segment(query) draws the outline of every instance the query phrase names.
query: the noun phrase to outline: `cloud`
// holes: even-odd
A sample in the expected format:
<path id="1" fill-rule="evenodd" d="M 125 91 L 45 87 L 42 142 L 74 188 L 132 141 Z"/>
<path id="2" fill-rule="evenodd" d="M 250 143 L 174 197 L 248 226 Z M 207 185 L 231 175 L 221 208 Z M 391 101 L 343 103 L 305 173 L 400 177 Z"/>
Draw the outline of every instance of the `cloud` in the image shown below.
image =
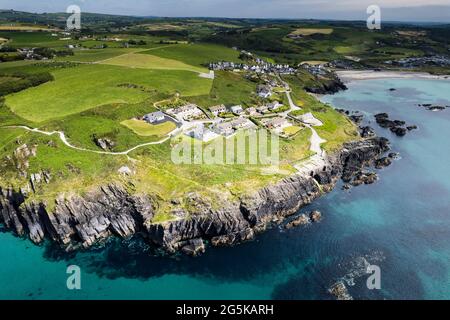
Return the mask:
<path id="1" fill-rule="evenodd" d="M 423 21 L 431 19 L 435 21 L 450 21 L 450 7 L 449 0 L 41 0 L 37 1 L 21 0 L 0 0 L 0 8 L 37 12 L 63 12 L 70 4 L 79 4 L 83 11 L 115 14 L 149 16 L 202 16 L 225 17 L 274 18 L 307 18 L 330 19 L 366 19 L 366 7 L 375 3 L 381 7 L 385 16 L 393 20 L 418 20 Z"/>

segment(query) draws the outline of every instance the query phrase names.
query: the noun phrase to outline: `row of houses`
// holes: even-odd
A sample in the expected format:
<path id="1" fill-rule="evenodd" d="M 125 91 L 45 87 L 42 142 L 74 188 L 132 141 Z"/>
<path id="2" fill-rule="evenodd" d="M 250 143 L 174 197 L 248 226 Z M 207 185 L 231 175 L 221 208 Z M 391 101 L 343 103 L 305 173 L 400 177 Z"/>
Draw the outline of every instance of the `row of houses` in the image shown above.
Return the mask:
<path id="1" fill-rule="evenodd" d="M 221 105 L 217 105 L 209 108 L 209 109 L 213 115 L 217 116 L 223 113 L 230 112 L 231 112 L 238 115 L 243 113 L 244 111 L 243 107 L 240 105 L 231 106 L 229 109 L 224 105 L 222 103 Z"/>
<path id="2" fill-rule="evenodd" d="M 226 137 L 231 135 L 234 134 L 236 130 L 242 130 L 251 129 L 255 127 L 256 127 L 254 123 L 248 119 L 243 117 L 239 117 L 231 121 L 223 122 L 216 124 L 213 128 L 214 131 L 219 134 Z"/>
<path id="3" fill-rule="evenodd" d="M 264 61 L 260 59 L 256 59 L 256 64 L 250 65 L 243 63 L 236 63 L 227 61 L 213 62 L 209 64 L 209 69 L 212 70 L 218 71 L 222 70 L 227 71 L 232 71 L 239 70 L 250 71 L 258 73 L 271 73 L 290 74 L 294 74 L 297 70 L 287 64 L 274 64 Z"/>
<path id="4" fill-rule="evenodd" d="M 195 118 L 200 117 L 204 115 L 203 111 L 197 106 L 197 105 L 189 103 L 191 104 L 187 104 L 180 107 L 169 109 L 167 111 L 168 113 L 173 115 L 180 120 L 183 120 L 188 121 Z"/>

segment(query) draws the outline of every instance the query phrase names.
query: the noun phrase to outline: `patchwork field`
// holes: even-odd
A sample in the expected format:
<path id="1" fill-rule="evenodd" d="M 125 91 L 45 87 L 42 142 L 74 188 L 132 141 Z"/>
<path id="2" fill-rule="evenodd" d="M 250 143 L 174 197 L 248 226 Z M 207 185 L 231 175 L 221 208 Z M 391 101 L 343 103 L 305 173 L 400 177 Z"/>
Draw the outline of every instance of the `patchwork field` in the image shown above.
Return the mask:
<path id="1" fill-rule="evenodd" d="M 334 30 L 331 28 L 300 28 L 290 33 L 292 34 L 289 35 L 291 35 L 310 36 L 316 34 L 324 34 L 328 35 L 332 33 Z"/>
<path id="2" fill-rule="evenodd" d="M 122 66 L 133 68 L 154 69 L 177 70 L 182 70 L 195 72 L 200 73 L 208 72 L 208 69 L 189 65 L 180 61 L 171 59 L 163 58 L 156 56 L 148 54 L 134 53 L 130 53 L 122 55 L 100 62 L 103 64 L 111 65 Z"/>
<path id="3" fill-rule="evenodd" d="M 163 123 L 154 125 L 141 120 L 133 119 L 129 119 L 131 120 L 126 120 L 120 123 L 130 129 L 135 133 L 140 136 L 146 136 L 144 137 L 155 136 L 161 137 L 165 136 L 174 130 L 177 126 L 171 121 L 167 121 Z"/>
<path id="4" fill-rule="evenodd" d="M 6 103 L 13 112 L 26 119 L 35 122 L 40 122 L 73 114 L 101 105 L 116 103 L 135 103 L 145 100 L 149 95 L 149 91 L 155 90 L 162 93 L 173 94 L 177 92 L 184 96 L 194 96 L 208 94 L 211 88 L 212 80 L 201 78 L 192 72 L 177 70 L 159 70 L 137 69 L 106 65 L 82 65 L 77 67 L 56 70 L 52 72 L 56 80 L 6 97 Z M 133 84 L 130 86 L 118 86 L 122 84 Z"/>
<path id="5" fill-rule="evenodd" d="M 52 28 L 42 25 L 34 25 L 11 24 L 7 25 L 0 25 L 0 31 L 56 31 L 59 29 Z"/>

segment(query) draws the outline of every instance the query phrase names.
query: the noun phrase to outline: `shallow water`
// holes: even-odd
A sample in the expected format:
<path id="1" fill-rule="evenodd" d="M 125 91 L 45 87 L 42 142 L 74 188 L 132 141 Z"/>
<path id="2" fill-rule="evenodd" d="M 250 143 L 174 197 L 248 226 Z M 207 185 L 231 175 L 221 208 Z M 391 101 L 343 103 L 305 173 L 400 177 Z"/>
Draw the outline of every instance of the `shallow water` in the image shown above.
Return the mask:
<path id="1" fill-rule="evenodd" d="M 171 258 L 153 257 L 146 246 L 138 240 L 123 241 L 113 240 L 103 248 L 67 256 L 49 245 L 39 247 L 5 232 L 0 232 L 0 299 L 178 299 L 333 299 L 326 290 L 339 279 L 345 280 L 350 294 L 357 299 L 413 299 L 450 299 L 450 109 L 433 113 L 417 106 L 420 102 L 450 105 L 450 81 L 432 80 L 393 79 L 389 80 L 369 80 L 350 83 L 349 90 L 322 99 L 338 107 L 362 111 L 380 135 L 388 137 L 392 142 L 393 151 L 400 151 L 401 159 L 379 172 L 380 179 L 375 185 L 356 187 L 347 192 L 338 188 L 301 211 L 320 210 L 325 218 L 320 223 L 288 230 L 277 227 L 257 237 L 255 241 L 231 248 L 209 248 L 204 256 L 195 259 L 186 257 Z M 400 139 L 374 123 L 372 115 L 379 112 L 388 112 L 392 119 L 406 120 L 408 124 L 417 124 L 419 129 Z M 80 266 L 82 271 L 81 290 L 71 291 L 66 288 L 66 267 L 72 264 Z M 381 290 L 367 290 L 365 264 L 377 264 L 381 269 Z"/>

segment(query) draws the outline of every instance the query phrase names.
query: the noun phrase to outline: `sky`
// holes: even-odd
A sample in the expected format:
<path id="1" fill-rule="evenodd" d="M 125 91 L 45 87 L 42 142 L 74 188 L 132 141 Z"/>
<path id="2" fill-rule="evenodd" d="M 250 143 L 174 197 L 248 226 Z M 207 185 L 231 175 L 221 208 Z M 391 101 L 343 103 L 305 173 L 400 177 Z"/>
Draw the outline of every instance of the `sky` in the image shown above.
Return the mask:
<path id="1" fill-rule="evenodd" d="M 11 9 L 30 12 L 64 12 L 68 6 L 74 4 L 79 5 L 82 11 L 89 12 L 144 16 L 183 17 L 218 17 L 241 18 L 276 18 L 301 19 L 305 18 L 347 20 L 364 20 L 368 17 L 366 10 L 369 5 L 375 4 L 381 7 L 382 19 L 392 21 L 425 21 L 450 22 L 450 0 L 0 0 L 0 9 Z"/>

